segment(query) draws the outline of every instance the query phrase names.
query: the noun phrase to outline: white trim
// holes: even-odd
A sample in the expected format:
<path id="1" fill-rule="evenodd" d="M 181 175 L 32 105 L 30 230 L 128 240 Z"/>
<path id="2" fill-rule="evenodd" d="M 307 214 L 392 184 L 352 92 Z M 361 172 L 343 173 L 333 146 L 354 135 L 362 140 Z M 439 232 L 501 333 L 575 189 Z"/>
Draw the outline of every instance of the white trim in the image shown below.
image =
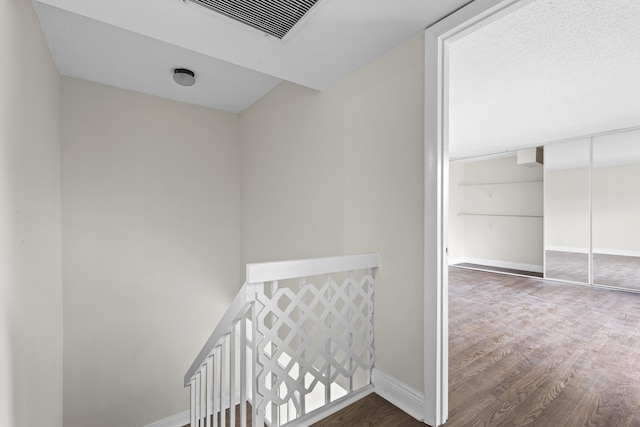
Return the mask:
<path id="1" fill-rule="evenodd" d="M 423 413 L 424 401 L 424 395 L 396 378 L 376 368 L 372 369 L 372 375 L 371 379 L 375 393 L 413 417 L 419 421 L 425 422 Z M 434 420 L 426 420 L 426 423 L 432 425 Z"/>
<path id="2" fill-rule="evenodd" d="M 449 266 L 450 266 L 463 263 L 468 262 L 466 258 L 464 257 L 459 257 L 455 258 L 449 258 Z"/>
<path id="3" fill-rule="evenodd" d="M 190 412 L 191 411 L 187 410 L 180 413 L 158 421 L 151 423 L 143 427 L 181 427 L 190 423 Z"/>
<path id="4" fill-rule="evenodd" d="M 640 251 L 628 250 L 620 249 L 598 248 L 594 247 L 592 250 L 593 254 L 615 255 L 620 256 L 640 257 Z M 589 254 L 589 249 L 582 247 L 560 246 L 554 246 L 546 246 L 544 250 L 552 251 L 569 252 L 574 253 Z"/>
<path id="5" fill-rule="evenodd" d="M 462 262 L 502 268 L 505 268 L 532 272 L 543 273 L 543 266 L 541 265 L 530 264 L 511 262 L 498 260 L 482 259 L 473 258 L 465 257 Z"/>
<path id="6" fill-rule="evenodd" d="M 247 264 L 246 269 L 246 279 L 247 283 L 260 283 L 294 278 L 305 277 L 328 274 L 338 272 L 374 268 L 378 267 L 379 257 L 377 253 L 370 253 L 366 254 L 321 258 L 286 261 Z"/>
<path id="7" fill-rule="evenodd" d="M 588 180 L 588 197 L 589 213 L 588 217 L 589 223 L 589 248 L 591 249 L 588 254 L 588 283 L 593 284 L 594 273 L 593 266 L 593 199 L 592 195 L 593 183 L 593 163 L 594 143 L 594 139 L 592 136 L 589 141 L 589 157 Z"/>
<path id="8" fill-rule="evenodd" d="M 424 221 L 424 392 L 424 419 L 431 420 L 434 426 L 444 424 L 448 417 L 448 288 L 447 236 L 448 190 L 446 186 L 448 179 L 448 44 L 533 0 L 475 0 L 425 30 L 425 109 L 424 132 L 424 176 L 425 180 Z"/>
<path id="9" fill-rule="evenodd" d="M 617 249 L 597 248 L 593 248 L 592 251 L 595 256 L 600 254 L 607 255 L 626 256 L 635 257 L 640 257 L 640 251 L 625 250 Z"/>
<path id="10" fill-rule="evenodd" d="M 441 56 L 443 56 L 441 34 L 427 29 L 425 33 L 425 109 L 424 132 L 425 141 L 424 150 L 425 161 L 424 234 L 424 393 L 421 419 L 430 420 L 431 425 L 443 424 L 447 417 L 448 356 L 447 343 L 447 297 L 448 289 L 446 276 L 447 266 L 444 232 L 446 232 L 445 206 L 448 196 L 444 184 L 447 178 L 443 169 L 448 165 L 447 155 L 444 151 L 447 147 L 443 133 L 445 129 L 443 114 L 446 109 L 442 107 L 444 87 Z"/>
<path id="11" fill-rule="evenodd" d="M 570 252 L 575 253 L 588 254 L 590 250 L 586 247 L 559 246 L 549 245 L 545 247 L 545 251 L 549 251 Z"/>

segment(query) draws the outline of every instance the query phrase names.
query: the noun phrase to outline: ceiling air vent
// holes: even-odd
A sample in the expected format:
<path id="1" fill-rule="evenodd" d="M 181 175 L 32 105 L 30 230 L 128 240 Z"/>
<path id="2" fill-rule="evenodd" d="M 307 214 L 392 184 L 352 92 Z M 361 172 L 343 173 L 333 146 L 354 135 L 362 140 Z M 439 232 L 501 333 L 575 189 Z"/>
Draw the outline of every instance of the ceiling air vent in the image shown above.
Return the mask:
<path id="1" fill-rule="evenodd" d="M 283 38 L 303 17 L 319 0 L 186 0 L 227 16 L 235 20 L 264 32 L 279 39 Z"/>

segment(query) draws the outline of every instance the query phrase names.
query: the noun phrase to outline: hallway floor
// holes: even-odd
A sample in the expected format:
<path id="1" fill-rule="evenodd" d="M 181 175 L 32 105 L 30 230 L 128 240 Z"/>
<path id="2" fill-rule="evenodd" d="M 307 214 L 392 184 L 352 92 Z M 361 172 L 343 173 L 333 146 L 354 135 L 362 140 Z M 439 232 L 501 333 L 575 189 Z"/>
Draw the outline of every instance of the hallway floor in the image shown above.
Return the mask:
<path id="1" fill-rule="evenodd" d="M 327 418 L 313 425 L 312 427 L 342 427 L 349 426 L 412 427 L 425 427 L 425 424 L 421 423 L 399 409 L 378 395 L 373 393 Z"/>
<path id="2" fill-rule="evenodd" d="M 640 426 L 640 294 L 548 282 L 539 279 L 518 277 L 452 267 L 450 271 L 449 332 L 449 420 L 445 426 L 522 426 L 527 425 L 550 426 Z"/>

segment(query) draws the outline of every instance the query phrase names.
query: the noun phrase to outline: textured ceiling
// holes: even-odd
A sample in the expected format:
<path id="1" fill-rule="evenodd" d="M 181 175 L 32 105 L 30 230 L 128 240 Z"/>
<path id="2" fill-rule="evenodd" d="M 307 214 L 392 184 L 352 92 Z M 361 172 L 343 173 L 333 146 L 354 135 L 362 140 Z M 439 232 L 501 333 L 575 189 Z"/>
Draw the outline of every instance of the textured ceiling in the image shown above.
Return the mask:
<path id="1" fill-rule="evenodd" d="M 450 154 L 452 158 L 471 156 L 542 144 L 548 141 L 640 125 L 640 0 L 536 0 L 452 44 L 450 60 Z"/>
<path id="2" fill-rule="evenodd" d="M 242 111 L 283 80 L 319 90 L 325 89 L 468 2 L 468 0 L 323 0 L 281 40 L 207 9 L 179 0 L 34 0 L 35 7 L 57 66 L 61 74 L 232 112 Z M 177 87 L 171 77 L 174 67 L 190 68 L 196 73 L 197 84 L 190 88 Z"/>

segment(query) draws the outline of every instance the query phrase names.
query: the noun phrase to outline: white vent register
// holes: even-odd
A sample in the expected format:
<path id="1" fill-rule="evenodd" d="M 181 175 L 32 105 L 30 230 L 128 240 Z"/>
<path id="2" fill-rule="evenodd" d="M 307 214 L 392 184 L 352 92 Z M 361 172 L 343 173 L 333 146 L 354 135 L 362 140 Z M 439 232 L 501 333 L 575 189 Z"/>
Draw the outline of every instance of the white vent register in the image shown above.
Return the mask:
<path id="1" fill-rule="evenodd" d="M 277 38 L 281 39 L 321 0 L 182 0 L 193 3 L 222 14 L 244 24 L 252 27 Z"/>

